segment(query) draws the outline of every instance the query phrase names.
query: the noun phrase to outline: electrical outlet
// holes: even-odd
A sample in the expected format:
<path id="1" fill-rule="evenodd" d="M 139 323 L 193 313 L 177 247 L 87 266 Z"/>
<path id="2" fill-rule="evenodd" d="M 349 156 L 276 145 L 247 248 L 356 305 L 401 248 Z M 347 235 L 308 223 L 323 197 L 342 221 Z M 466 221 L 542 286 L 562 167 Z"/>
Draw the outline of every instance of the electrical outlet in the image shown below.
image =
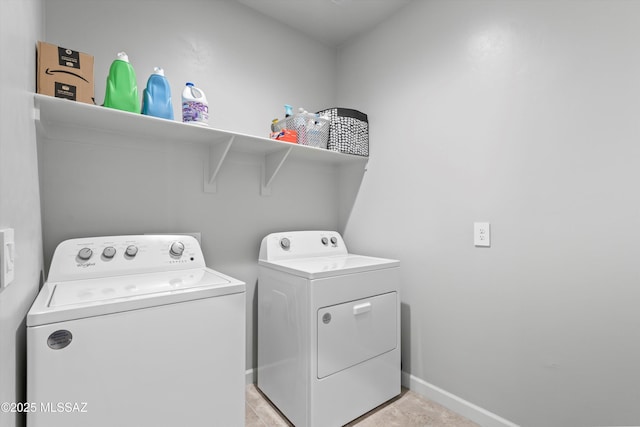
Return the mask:
<path id="1" fill-rule="evenodd" d="M 490 227 L 490 223 L 486 222 L 474 222 L 474 245 L 482 247 L 490 247 L 491 245 Z"/>

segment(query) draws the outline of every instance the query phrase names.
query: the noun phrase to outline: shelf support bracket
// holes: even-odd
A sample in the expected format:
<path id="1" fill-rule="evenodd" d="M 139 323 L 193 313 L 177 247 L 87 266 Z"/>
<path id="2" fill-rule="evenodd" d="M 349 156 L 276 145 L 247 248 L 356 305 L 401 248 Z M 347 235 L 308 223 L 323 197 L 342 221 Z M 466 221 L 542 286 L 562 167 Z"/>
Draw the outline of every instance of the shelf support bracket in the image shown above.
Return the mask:
<path id="1" fill-rule="evenodd" d="M 217 193 L 217 177 L 221 167 L 233 143 L 235 136 L 231 136 L 226 142 L 221 143 L 210 146 L 209 151 L 209 156 L 207 160 L 205 160 L 204 171 L 204 192 L 209 193 Z"/>
<path id="2" fill-rule="evenodd" d="M 271 194 L 271 186 L 274 179 L 290 153 L 293 147 L 290 147 L 265 155 L 262 165 L 261 195 L 265 196 Z"/>

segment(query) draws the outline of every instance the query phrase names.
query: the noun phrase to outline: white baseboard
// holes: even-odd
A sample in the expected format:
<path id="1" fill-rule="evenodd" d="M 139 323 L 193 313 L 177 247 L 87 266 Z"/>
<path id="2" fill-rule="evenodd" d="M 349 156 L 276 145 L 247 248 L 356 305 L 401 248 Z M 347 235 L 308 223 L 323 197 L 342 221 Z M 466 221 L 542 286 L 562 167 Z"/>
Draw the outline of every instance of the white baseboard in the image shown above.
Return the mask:
<path id="1" fill-rule="evenodd" d="M 402 371 L 401 381 L 403 386 L 428 399 L 434 401 L 484 427 L 519 427 L 518 425 L 457 396 L 408 373 Z"/>
<path id="2" fill-rule="evenodd" d="M 257 382 L 257 377 L 256 373 L 258 373 L 253 369 L 249 369 L 245 371 L 245 385 L 256 384 Z"/>

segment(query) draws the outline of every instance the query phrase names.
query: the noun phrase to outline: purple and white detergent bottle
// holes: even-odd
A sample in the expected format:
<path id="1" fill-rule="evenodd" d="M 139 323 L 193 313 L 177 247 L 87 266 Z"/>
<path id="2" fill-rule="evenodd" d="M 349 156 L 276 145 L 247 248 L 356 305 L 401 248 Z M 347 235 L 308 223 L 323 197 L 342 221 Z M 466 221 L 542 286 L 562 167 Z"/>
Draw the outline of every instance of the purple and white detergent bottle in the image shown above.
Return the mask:
<path id="1" fill-rule="evenodd" d="M 205 94 L 192 83 L 188 81 L 182 93 L 182 114 L 184 123 L 194 124 L 208 126 L 208 121 L 209 115 L 208 106 Z"/>

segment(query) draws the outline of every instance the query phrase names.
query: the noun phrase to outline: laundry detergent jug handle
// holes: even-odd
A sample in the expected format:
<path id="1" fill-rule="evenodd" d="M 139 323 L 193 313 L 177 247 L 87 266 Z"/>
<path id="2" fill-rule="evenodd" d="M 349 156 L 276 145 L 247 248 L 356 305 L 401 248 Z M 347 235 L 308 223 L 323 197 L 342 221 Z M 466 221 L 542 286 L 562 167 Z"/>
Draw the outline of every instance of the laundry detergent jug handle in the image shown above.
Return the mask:
<path id="1" fill-rule="evenodd" d="M 203 96 L 203 92 L 197 88 L 195 87 L 191 87 L 190 89 L 191 93 L 194 98 L 202 98 Z"/>

